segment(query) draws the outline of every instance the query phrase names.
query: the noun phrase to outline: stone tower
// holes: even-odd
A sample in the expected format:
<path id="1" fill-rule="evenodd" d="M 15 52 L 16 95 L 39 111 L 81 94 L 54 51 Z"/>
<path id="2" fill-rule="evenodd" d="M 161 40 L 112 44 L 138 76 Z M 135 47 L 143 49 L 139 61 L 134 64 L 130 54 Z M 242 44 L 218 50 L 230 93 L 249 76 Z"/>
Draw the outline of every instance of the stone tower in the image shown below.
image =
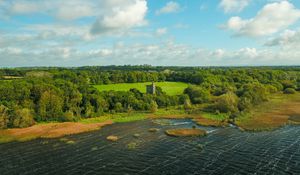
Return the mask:
<path id="1" fill-rule="evenodd" d="M 147 85 L 146 88 L 147 95 L 148 94 L 155 94 L 156 90 L 156 88 L 154 83 L 153 81 L 151 85 Z"/>

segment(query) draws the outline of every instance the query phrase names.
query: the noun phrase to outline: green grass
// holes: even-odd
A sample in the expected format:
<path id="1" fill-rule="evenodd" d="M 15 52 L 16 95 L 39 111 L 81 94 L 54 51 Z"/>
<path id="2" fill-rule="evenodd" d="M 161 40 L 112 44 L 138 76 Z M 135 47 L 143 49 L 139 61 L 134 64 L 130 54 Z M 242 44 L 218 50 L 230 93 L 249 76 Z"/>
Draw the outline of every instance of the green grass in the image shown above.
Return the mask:
<path id="1" fill-rule="evenodd" d="M 220 121 L 225 120 L 229 118 L 228 114 L 221 113 L 219 114 L 207 113 L 203 113 L 201 114 L 204 118 Z"/>
<path id="2" fill-rule="evenodd" d="M 85 119 L 84 119 L 79 122 L 87 124 L 94 123 L 100 123 L 108 120 L 112 120 L 115 123 L 123 123 L 136 121 L 143 120 L 147 118 L 147 113 L 145 113 L 139 112 L 141 113 L 136 112 L 138 113 L 133 113 L 129 114 L 125 113 L 111 114 L 107 114 L 103 116 L 93 118 Z"/>
<path id="3" fill-rule="evenodd" d="M 112 90 L 117 91 L 128 91 L 133 88 L 135 88 L 144 93 L 146 92 L 146 85 L 152 84 L 149 82 L 145 82 L 147 83 L 124 83 L 118 84 L 100 85 L 94 85 L 94 87 L 98 89 L 100 91 L 108 91 Z M 155 85 L 161 87 L 163 91 L 167 93 L 169 95 L 179 95 L 183 93 L 184 89 L 188 87 L 188 85 L 187 83 L 177 82 L 156 82 Z"/>

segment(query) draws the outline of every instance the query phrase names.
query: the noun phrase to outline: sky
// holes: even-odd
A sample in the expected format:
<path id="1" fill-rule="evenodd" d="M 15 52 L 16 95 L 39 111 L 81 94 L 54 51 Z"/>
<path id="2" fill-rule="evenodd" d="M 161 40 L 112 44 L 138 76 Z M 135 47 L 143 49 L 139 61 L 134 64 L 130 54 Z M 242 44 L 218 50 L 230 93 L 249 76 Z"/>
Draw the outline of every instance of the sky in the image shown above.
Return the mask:
<path id="1" fill-rule="evenodd" d="M 54 66 L 72 67 L 77 66 L 130 65 L 138 65 L 149 64 L 155 66 L 247 66 L 300 65 L 300 0 L 294 0 L 50 0 L 0 0 L 0 67 Z"/>

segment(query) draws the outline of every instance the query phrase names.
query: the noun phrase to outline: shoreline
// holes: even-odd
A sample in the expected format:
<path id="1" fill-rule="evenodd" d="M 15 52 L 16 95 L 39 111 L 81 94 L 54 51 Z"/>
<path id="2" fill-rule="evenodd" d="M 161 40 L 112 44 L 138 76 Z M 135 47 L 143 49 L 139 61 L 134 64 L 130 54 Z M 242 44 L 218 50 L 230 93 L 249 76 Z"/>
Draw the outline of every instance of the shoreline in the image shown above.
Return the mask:
<path id="1" fill-rule="evenodd" d="M 194 121 L 195 125 L 217 127 L 226 127 L 230 123 L 228 119 L 220 118 L 220 116 L 211 113 L 193 114 L 188 114 L 181 110 L 175 110 L 171 111 L 163 110 L 154 114 L 146 113 L 118 114 L 111 114 L 104 116 L 82 120 L 78 122 L 52 123 L 39 124 L 26 128 L 17 128 L 0 130 L 0 144 L 16 141 L 21 141 L 19 142 L 27 141 L 39 138 L 59 138 L 68 135 L 78 134 L 91 131 L 98 130 L 105 126 L 115 123 L 120 123 L 138 121 L 146 119 L 190 119 Z M 271 131 L 287 125 L 300 125 L 300 95 L 290 95 L 286 100 L 282 98 L 286 96 L 279 95 L 272 97 L 269 101 L 239 117 L 234 123 L 241 131 L 252 132 Z"/>

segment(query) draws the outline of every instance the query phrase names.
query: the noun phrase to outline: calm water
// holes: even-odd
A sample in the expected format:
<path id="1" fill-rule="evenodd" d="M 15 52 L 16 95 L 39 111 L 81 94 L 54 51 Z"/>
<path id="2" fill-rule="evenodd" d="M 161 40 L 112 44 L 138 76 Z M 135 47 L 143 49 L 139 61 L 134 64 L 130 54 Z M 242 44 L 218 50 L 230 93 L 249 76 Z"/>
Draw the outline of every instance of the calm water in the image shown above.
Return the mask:
<path id="1" fill-rule="evenodd" d="M 144 121 L 122 124 L 117 124 L 106 127 L 99 131 L 66 137 L 70 140 L 75 141 L 75 144 L 67 144 L 57 139 L 43 140 L 38 140 L 22 143 L 10 143 L 0 145 L 0 175 L 23 174 L 33 175 L 50 174 L 99 174 L 103 175 L 108 174 L 141 174 L 145 175 L 172 174 L 180 175 L 189 174 L 300 174 L 300 127 L 296 127 L 288 126 L 272 132 L 251 133 L 241 132 L 235 128 L 203 128 L 210 132 L 207 137 L 199 138 L 177 138 L 166 136 L 163 131 L 168 128 L 185 127 L 190 127 L 194 124 L 188 120 L 171 121 L 171 125 L 162 126 L 151 121 Z M 106 137 L 112 134 L 122 137 L 119 141 L 114 143 L 105 140 Z M 161 129 L 156 133 L 148 133 L 148 129 L 153 127 Z M 136 149 L 128 149 L 128 143 L 136 143 Z M 134 138 L 133 134 L 140 134 L 140 138 Z"/>

